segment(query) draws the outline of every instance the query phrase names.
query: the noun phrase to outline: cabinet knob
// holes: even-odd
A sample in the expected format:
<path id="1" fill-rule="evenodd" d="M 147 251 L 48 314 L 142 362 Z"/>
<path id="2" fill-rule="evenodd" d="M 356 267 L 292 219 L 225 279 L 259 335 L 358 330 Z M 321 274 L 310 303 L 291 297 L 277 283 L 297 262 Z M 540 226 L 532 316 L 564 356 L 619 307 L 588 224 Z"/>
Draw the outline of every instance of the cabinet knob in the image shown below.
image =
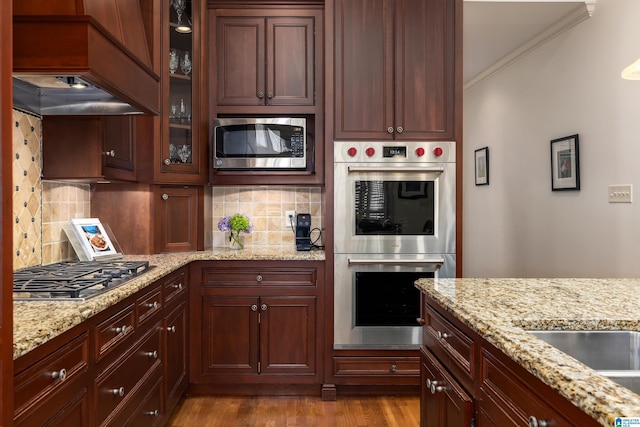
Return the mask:
<path id="1" fill-rule="evenodd" d="M 251 310 L 255 312 L 256 311 L 257 311 L 258 306 L 256 304 L 252 304 L 251 306 Z"/>
<path id="2" fill-rule="evenodd" d="M 155 409 L 157 410 L 149 411 L 145 412 L 144 414 L 149 416 L 156 417 L 159 415 L 159 410 Z"/>
<path id="3" fill-rule="evenodd" d="M 446 339 L 447 338 L 451 336 L 451 335 L 445 332 L 437 331 L 437 338 L 440 340 Z"/>
<path id="4" fill-rule="evenodd" d="M 127 329 L 126 325 L 124 325 L 120 327 L 116 327 L 115 330 L 116 334 L 122 334 L 122 335 L 126 334 L 127 330 Z"/>
<path id="5" fill-rule="evenodd" d="M 540 420 L 538 419 L 534 416 L 530 416 L 529 419 L 529 427 L 547 427 L 548 423 L 545 420 L 541 419 Z"/>
<path id="6" fill-rule="evenodd" d="M 391 372 L 397 372 L 397 366 L 396 364 L 392 364 L 391 367 Z"/>
<path id="7" fill-rule="evenodd" d="M 168 200 L 169 196 L 167 193 L 163 193 L 162 196 L 161 196 L 163 200 Z"/>
<path id="8" fill-rule="evenodd" d="M 182 290 L 183 288 L 183 287 L 182 283 L 180 283 L 172 285 L 173 288 L 177 290 Z"/>
<path id="9" fill-rule="evenodd" d="M 273 97 L 273 93 L 269 92 L 267 95 L 268 100 L 269 99 L 272 99 Z"/>
<path id="10" fill-rule="evenodd" d="M 171 327 L 167 327 L 167 331 L 173 333 L 177 332 L 176 331 L 176 330 L 175 326 L 169 326 Z"/>
<path id="11" fill-rule="evenodd" d="M 170 159 L 168 158 L 167 157 L 164 161 L 165 166 L 166 165 L 170 165 L 171 163 Z"/>
<path id="12" fill-rule="evenodd" d="M 263 280 L 263 276 L 259 274 L 256 277 L 256 281 L 259 282 L 261 282 Z"/>
<path id="13" fill-rule="evenodd" d="M 441 392 L 445 390 L 445 387 L 437 384 L 440 382 L 434 381 L 431 382 L 430 390 L 432 394 L 436 394 L 437 392 Z"/>
<path id="14" fill-rule="evenodd" d="M 396 128 L 396 132 L 400 134 L 401 133 L 404 131 L 403 127 L 400 126 Z"/>
<path id="15" fill-rule="evenodd" d="M 51 373 L 51 378 L 54 379 L 58 379 L 62 382 L 63 381 L 65 381 L 67 374 L 66 369 L 62 369 L 58 371 L 55 371 Z"/>
<path id="16" fill-rule="evenodd" d="M 393 134 L 394 130 L 394 128 L 393 127 L 389 127 L 388 126 L 387 131 L 389 134 Z"/>
<path id="17" fill-rule="evenodd" d="M 145 353 L 149 358 L 156 359 L 158 358 L 158 353 L 157 351 L 153 351 L 151 352 L 147 352 Z"/>
<path id="18" fill-rule="evenodd" d="M 111 149 L 113 150 L 103 152 L 104 155 L 108 157 L 115 157 L 116 153 L 115 154 L 115 150 Z"/>
<path id="19" fill-rule="evenodd" d="M 262 311 L 266 311 L 267 310 L 267 306 L 266 304 L 262 304 L 260 308 L 261 308 Z"/>
<path id="20" fill-rule="evenodd" d="M 146 307 L 150 309 L 157 309 L 159 305 L 157 301 L 152 302 L 154 303 L 149 303 L 145 304 Z"/>
<path id="21" fill-rule="evenodd" d="M 263 99 L 265 95 L 264 92 L 260 91 L 257 95 L 259 99 Z"/>
<path id="22" fill-rule="evenodd" d="M 416 318 L 417 323 L 422 326 L 426 324 L 426 322 L 424 318 Z"/>
<path id="23" fill-rule="evenodd" d="M 113 389 L 110 392 L 115 396 L 120 396 L 120 397 L 124 396 L 125 392 L 125 391 L 124 387 L 119 387 L 121 388 Z"/>

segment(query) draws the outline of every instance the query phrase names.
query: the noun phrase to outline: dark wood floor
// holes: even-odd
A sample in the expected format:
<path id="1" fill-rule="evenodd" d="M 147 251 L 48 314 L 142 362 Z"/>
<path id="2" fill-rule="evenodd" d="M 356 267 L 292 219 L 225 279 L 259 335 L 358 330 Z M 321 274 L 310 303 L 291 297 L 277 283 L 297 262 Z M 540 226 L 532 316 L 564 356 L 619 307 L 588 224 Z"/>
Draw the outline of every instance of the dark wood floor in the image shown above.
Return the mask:
<path id="1" fill-rule="evenodd" d="M 166 427 L 338 427 L 419 427 L 419 397 L 395 397 L 387 396 L 365 397 L 340 397 L 334 402 L 327 402 L 315 397 L 239 397 L 193 396 L 184 398 L 177 407 Z"/>

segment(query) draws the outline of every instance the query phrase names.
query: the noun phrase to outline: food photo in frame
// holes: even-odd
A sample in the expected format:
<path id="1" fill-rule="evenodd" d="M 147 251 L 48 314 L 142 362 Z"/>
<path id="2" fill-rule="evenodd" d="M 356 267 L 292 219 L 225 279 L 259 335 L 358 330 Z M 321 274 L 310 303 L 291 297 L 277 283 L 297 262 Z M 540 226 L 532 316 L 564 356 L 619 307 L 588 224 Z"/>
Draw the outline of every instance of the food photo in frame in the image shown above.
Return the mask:
<path id="1" fill-rule="evenodd" d="M 80 260 L 92 260 L 112 256 L 118 254 L 108 234 L 98 218 L 87 218 L 85 219 L 72 219 L 70 222 L 75 239 L 69 238 Z"/>
<path id="2" fill-rule="evenodd" d="M 485 147 L 475 150 L 475 186 L 485 185 L 489 185 L 489 151 L 488 147 Z"/>
<path id="3" fill-rule="evenodd" d="M 575 134 L 566 137 L 555 139 L 551 141 L 551 161 L 552 183 L 552 191 L 569 190 L 580 190 L 579 157 L 579 135 Z"/>

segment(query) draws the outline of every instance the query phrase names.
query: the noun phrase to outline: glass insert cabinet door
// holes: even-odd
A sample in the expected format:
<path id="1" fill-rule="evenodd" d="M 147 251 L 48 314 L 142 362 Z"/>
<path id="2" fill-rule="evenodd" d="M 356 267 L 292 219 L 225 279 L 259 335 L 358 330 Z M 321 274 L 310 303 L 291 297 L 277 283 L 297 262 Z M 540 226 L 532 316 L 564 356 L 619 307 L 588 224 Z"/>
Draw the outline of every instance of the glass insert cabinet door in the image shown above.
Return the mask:
<path id="1" fill-rule="evenodd" d="M 164 0 L 166 9 L 164 16 L 168 17 L 165 27 L 165 59 L 163 63 L 165 68 L 164 75 L 169 77 L 165 79 L 165 84 L 163 133 L 166 137 L 162 146 L 162 172 L 197 172 L 199 156 L 199 146 L 197 142 L 197 135 L 194 135 L 195 124 L 198 111 L 193 107 L 198 105 L 194 95 L 194 83 L 197 78 L 196 67 L 194 63 L 194 35 L 197 28 L 194 28 L 195 17 L 193 16 L 195 1 L 189 0 Z"/>

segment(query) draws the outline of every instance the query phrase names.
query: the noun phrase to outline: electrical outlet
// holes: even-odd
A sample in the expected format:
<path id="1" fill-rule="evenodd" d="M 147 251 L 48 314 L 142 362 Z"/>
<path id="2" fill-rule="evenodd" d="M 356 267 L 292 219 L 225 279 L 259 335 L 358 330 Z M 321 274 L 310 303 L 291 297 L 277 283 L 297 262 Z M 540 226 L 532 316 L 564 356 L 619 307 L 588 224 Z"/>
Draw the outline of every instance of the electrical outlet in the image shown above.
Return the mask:
<path id="1" fill-rule="evenodd" d="M 285 212 L 285 224 L 287 227 L 291 227 L 295 225 L 296 211 L 294 210 L 290 210 Z"/>
<path id="2" fill-rule="evenodd" d="M 630 184 L 628 185 L 609 185 L 609 203 L 632 203 L 632 185 Z"/>

